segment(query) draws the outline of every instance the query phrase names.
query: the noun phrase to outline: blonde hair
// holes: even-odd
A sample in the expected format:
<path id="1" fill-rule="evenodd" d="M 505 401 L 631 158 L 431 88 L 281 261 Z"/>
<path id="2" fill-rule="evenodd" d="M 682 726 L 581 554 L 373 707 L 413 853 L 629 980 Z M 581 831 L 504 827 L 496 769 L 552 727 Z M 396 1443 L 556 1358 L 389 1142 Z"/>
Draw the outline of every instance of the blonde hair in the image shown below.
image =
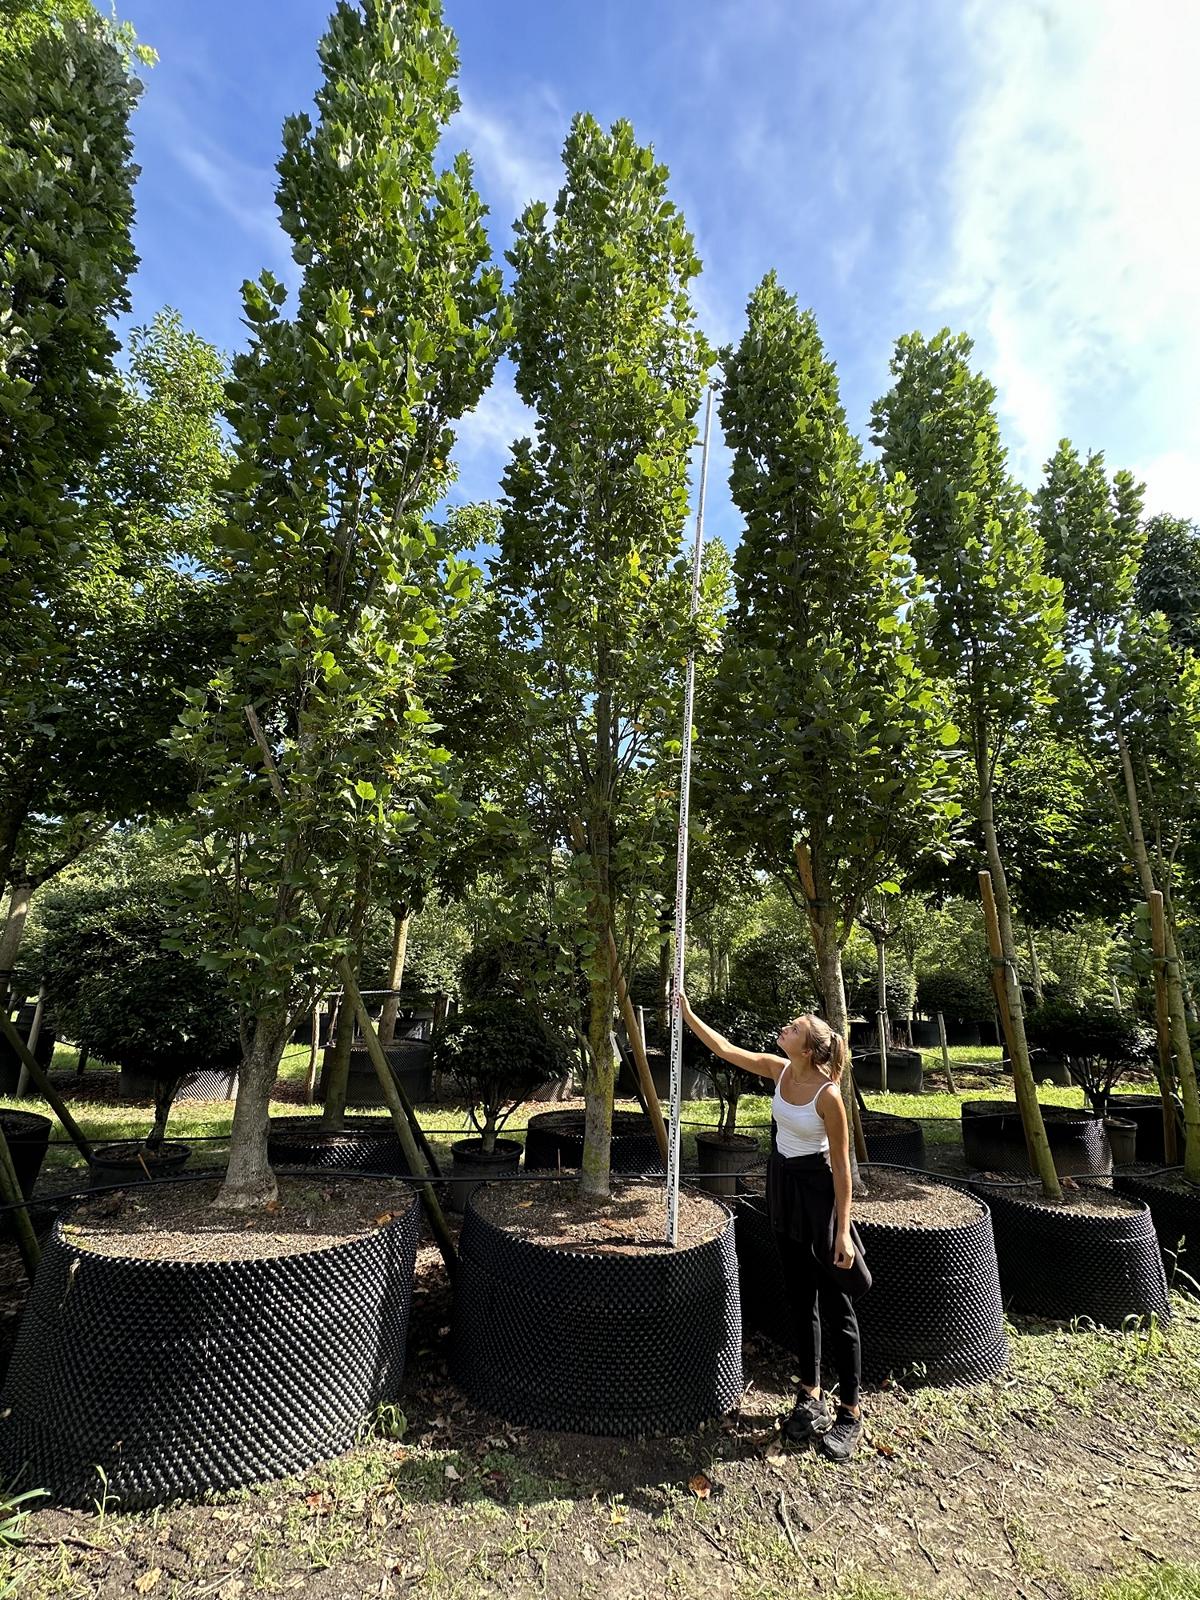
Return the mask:
<path id="1" fill-rule="evenodd" d="M 834 1083 L 840 1082 L 848 1059 L 847 1045 L 842 1035 L 834 1031 L 825 1019 L 813 1014 L 805 1014 L 794 1021 L 806 1024 L 808 1046 L 814 1064 L 827 1072 Z"/>

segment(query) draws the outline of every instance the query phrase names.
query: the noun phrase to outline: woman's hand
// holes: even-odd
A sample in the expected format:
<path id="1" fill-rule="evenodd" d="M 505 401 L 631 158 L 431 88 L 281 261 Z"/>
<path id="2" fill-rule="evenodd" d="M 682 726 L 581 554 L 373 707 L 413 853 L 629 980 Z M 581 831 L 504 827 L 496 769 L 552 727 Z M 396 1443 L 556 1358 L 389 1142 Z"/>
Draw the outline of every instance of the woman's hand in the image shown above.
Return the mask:
<path id="1" fill-rule="evenodd" d="M 695 1014 L 692 1010 L 685 991 L 681 988 L 679 995 L 681 1009 L 681 1013 L 685 1021 L 690 1024 L 695 1019 Z"/>
<path id="2" fill-rule="evenodd" d="M 838 1230 L 835 1246 L 834 1257 L 834 1266 L 838 1268 L 847 1268 L 852 1267 L 856 1254 L 848 1228 Z"/>

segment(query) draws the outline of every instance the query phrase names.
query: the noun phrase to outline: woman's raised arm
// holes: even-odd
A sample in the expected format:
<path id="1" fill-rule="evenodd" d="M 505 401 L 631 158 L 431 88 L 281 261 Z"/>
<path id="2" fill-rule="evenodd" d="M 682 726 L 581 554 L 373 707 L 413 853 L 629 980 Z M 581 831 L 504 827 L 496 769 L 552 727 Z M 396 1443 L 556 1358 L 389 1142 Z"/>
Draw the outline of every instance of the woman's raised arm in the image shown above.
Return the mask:
<path id="1" fill-rule="evenodd" d="M 703 1022 L 692 1010 L 685 994 L 680 994 L 683 1017 L 690 1028 L 707 1048 L 720 1058 L 748 1072 L 776 1081 L 780 1073 L 787 1065 L 786 1057 L 746 1050 L 734 1045 L 718 1032 Z"/>

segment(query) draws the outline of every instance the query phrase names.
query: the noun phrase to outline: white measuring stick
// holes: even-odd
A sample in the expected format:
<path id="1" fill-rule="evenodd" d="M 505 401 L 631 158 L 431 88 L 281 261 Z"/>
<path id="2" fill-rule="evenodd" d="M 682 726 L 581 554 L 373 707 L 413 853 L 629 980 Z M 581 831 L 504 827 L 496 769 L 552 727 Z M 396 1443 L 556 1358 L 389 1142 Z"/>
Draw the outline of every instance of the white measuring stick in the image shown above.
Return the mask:
<path id="1" fill-rule="evenodd" d="M 688 651 L 683 718 L 674 941 L 674 967 L 671 1016 L 670 1091 L 667 1176 L 667 1241 L 673 1248 L 678 1242 L 678 1210 L 680 1167 L 680 1134 L 683 1022 L 681 1005 L 685 956 L 689 806 L 695 671 L 695 650 Z M 703 535 L 703 523 L 713 399 L 711 384 L 707 397 L 693 559 L 690 618 L 694 620 L 698 611 Z"/>

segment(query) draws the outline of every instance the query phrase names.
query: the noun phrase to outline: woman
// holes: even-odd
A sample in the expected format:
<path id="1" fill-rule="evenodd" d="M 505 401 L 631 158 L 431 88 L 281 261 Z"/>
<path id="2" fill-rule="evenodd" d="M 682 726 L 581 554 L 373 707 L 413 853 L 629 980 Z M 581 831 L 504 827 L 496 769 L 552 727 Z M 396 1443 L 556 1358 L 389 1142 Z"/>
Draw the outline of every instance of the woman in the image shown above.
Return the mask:
<path id="1" fill-rule="evenodd" d="M 701 1021 L 681 995 L 683 1017 L 702 1043 L 722 1060 L 774 1082 L 772 1149 L 768 1164 L 767 1199 L 796 1322 L 801 1387 L 794 1410 L 784 1424 L 784 1436 L 796 1443 L 820 1435 L 821 1452 L 838 1462 L 850 1458 L 861 1437 L 859 1330 L 852 1297 L 867 1291 L 871 1280 L 851 1218 L 852 1187 L 847 1118 L 838 1086 L 847 1058 L 846 1044 L 821 1018 L 806 1014 L 787 1024 L 777 1037 L 783 1056 L 740 1049 Z M 838 1405 L 833 1421 L 821 1389 L 821 1307 L 832 1325 L 839 1382 Z"/>

